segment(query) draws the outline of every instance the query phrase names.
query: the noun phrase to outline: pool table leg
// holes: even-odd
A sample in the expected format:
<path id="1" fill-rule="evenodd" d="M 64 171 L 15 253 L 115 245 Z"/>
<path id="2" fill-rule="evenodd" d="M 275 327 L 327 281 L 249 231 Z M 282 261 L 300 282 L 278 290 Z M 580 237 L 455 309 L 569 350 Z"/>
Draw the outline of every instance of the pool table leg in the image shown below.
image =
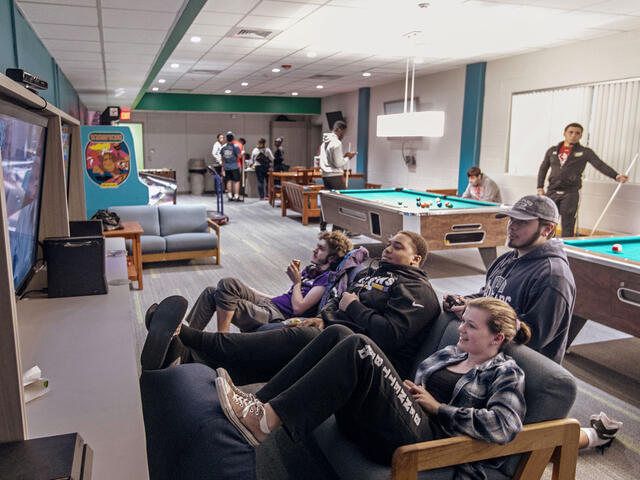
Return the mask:
<path id="1" fill-rule="evenodd" d="M 567 349 L 569 348 L 576 337 L 586 323 L 587 319 L 581 317 L 573 314 L 569 328 L 568 338 L 567 343 Z"/>
<path id="2" fill-rule="evenodd" d="M 488 270 L 490 266 L 497 257 L 497 247 L 480 247 L 478 249 L 481 257 L 486 269 Z"/>

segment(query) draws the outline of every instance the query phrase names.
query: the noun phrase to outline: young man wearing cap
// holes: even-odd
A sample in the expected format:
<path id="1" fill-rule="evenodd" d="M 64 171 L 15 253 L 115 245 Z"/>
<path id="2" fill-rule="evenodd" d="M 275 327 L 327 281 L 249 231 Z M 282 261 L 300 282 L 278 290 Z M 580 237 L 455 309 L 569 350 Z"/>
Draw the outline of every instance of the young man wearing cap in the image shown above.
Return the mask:
<path id="1" fill-rule="evenodd" d="M 355 152 L 347 152 L 343 153 L 342 140 L 347 132 L 347 124 L 343 121 L 339 120 L 334 123 L 332 132 L 323 134 L 323 139 L 320 147 L 319 164 L 321 170 L 324 187 L 329 190 L 335 189 L 340 190 L 346 188 L 343 178 L 344 168 L 347 164 L 356 154 Z M 326 223 L 323 218 L 320 225 L 321 230 L 326 230 Z M 334 226 L 334 229 L 340 229 L 340 227 Z"/>
<path id="2" fill-rule="evenodd" d="M 532 337 L 527 345 L 558 363 L 562 361 L 565 352 L 576 289 L 574 280 L 561 241 L 553 239 L 559 215 L 556 205 L 548 196 L 530 195 L 519 199 L 510 210 L 497 214 L 497 218 L 509 217 L 507 246 L 514 249 L 496 259 L 488 270 L 484 287 L 476 294 L 465 296 L 451 295 L 463 305 L 451 306 L 444 300 L 443 304 L 445 311 L 453 311 L 459 318 L 464 311 L 466 299 L 484 296 L 497 298 L 510 304 L 517 313 L 520 320 L 526 322 L 531 327 Z"/>
<path id="3" fill-rule="evenodd" d="M 549 168 L 551 168 L 546 195 L 556 203 L 562 219 L 562 237 L 569 237 L 574 236 L 575 221 L 579 200 L 579 191 L 582 185 L 582 175 L 586 166 L 587 162 L 602 173 L 620 183 L 625 183 L 629 177 L 619 174 L 612 168 L 601 160 L 590 148 L 582 146 L 579 142 L 582 136 L 583 128 L 579 123 L 571 123 L 564 128 L 564 141 L 549 148 L 539 169 L 537 181 L 537 194 L 545 195 L 544 184 Z"/>
<path id="4" fill-rule="evenodd" d="M 241 180 L 240 168 L 238 162 L 238 160 L 242 154 L 239 148 L 233 143 L 234 137 L 233 133 L 229 131 L 226 135 L 227 142 L 222 147 L 220 152 L 223 163 L 223 174 L 226 178 L 228 195 L 229 201 L 239 200 L 240 178 Z"/>
<path id="5" fill-rule="evenodd" d="M 497 184 L 490 178 L 481 171 L 479 167 L 474 166 L 469 169 L 467 173 L 469 184 L 462 196 L 462 198 L 466 198 L 485 202 L 502 203 L 502 200 L 500 190 Z"/>

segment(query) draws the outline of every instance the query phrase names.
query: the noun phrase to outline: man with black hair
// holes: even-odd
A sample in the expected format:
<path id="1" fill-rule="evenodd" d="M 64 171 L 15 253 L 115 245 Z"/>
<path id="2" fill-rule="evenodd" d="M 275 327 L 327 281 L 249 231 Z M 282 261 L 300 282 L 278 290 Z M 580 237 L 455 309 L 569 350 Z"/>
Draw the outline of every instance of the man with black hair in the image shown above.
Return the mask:
<path id="1" fill-rule="evenodd" d="M 284 156 L 284 148 L 282 147 L 283 139 L 282 137 L 277 137 L 274 141 L 274 145 L 275 147 L 273 153 L 274 158 L 273 171 L 278 172 L 285 171 Z"/>
<path id="2" fill-rule="evenodd" d="M 571 123 L 564 128 L 564 140 L 548 149 L 539 170 L 537 180 L 537 194 L 545 195 L 544 185 L 548 170 L 551 168 L 547 186 L 546 195 L 554 201 L 558 207 L 562 222 L 562 237 L 574 237 L 575 222 L 579 201 L 579 191 L 582 186 L 582 175 L 586 166 L 587 162 L 602 173 L 620 183 L 625 183 L 629 177 L 618 173 L 598 157 L 592 149 L 582 146 L 579 142 L 583 133 L 583 127 L 578 123 Z"/>
<path id="3" fill-rule="evenodd" d="M 239 193 L 241 176 L 240 169 L 238 162 L 242 154 L 241 150 L 234 143 L 234 135 L 230 130 L 226 135 L 227 142 L 222 147 L 220 152 L 223 163 L 223 173 L 226 178 L 228 195 L 229 201 L 239 200 Z"/>
<path id="4" fill-rule="evenodd" d="M 462 196 L 462 198 L 467 198 L 479 201 L 497 203 L 502 203 L 502 200 L 500 190 L 498 186 L 494 181 L 481 171 L 480 167 L 474 166 L 467 171 L 467 174 L 469 183 L 465 191 Z"/>
<path id="5" fill-rule="evenodd" d="M 347 152 L 343 153 L 342 140 L 347 132 L 347 124 L 343 121 L 339 120 L 334 123 L 332 132 L 323 134 L 323 140 L 320 147 L 319 164 L 321 170 L 324 187 L 329 190 L 339 190 L 347 188 L 343 179 L 344 169 L 350 159 L 356 155 L 356 152 Z M 323 232 L 326 228 L 326 223 L 323 218 L 320 227 Z M 341 228 L 334 225 L 334 229 L 341 230 Z"/>
<path id="6" fill-rule="evenodd" d="M 530 326 L 532 335 L 529 346 L 558 363 L 562 361 L 566 347 L 576 291 L 574 279 L 561 241 L 553 238 L 559 218 L 557 207 L 550 198 L 542 195 L 528 195 L 518 200 L 510 210 L 497 214 L 496 218 L 509 217 L 507 246 L 514 249 L 498 257 L 487 270 L 485 284 L 478 293 L 464 297 L 457 295 L 445 295 L 443 305 L 445 311 L 452 311 L 460 318 L 466 307 L 466 300 L 482 296 L 497 298 L 506 302 L 515 310 L 519 318 Z"/>

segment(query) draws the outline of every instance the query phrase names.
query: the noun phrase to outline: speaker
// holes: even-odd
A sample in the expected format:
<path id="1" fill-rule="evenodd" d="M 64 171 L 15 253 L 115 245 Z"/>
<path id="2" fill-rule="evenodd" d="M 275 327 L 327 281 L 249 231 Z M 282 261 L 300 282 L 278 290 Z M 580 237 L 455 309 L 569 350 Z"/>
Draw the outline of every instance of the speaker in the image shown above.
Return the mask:
<path id="1" fill-rule="evenodd" d="M 84 237 L 50 237 L 44 239 L 44 257 L 47 265 L 48 297 L 61 297 L 106 294 L 108 290 L 105 272 L 105 255 L 104 236 L 86 236 Z"/>

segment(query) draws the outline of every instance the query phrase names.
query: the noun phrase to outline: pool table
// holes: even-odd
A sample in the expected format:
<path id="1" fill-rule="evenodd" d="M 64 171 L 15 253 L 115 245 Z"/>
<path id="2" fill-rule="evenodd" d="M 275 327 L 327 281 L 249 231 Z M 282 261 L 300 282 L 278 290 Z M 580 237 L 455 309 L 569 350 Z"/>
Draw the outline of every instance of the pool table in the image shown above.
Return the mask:
<path id="1" fill-rule="evenodd" d="M 577 291 L 573 317 L 569 335 L 569 346 L 584 325 L 587 319 L 603 324 L 636 337 L 640 337 L 640 236 L 594 237 L 570 239 L 564 239 L 565 248 L 576 284 Z M 617 253 L 612 250 L 613 244 L 620 244 L 623 252 Z"/>
<path id="2" fill-rule="evenodd" d="M 477 247 L 487 269 L 496 257 L 496 247 L 505 245 L 507 219 L 496 219 L 495 214 L 508 209 L 506 206 L 449 196 L 397 188 L 392 189 L 343 190 L 321 191 L 321 200 L 323 215 L 326 222 L 338 225 L 350 231 L 370 237 L 384 242 L 399 230 L 409 230 L 421 234 L 427 242 L 430 251 Z M 422 203 L 431 205 L 416 206 L 418 197 Z M 442 201 L 439 207 L 436 202 L 438 198 Z M 450 202 L 451 206 L 447 207 L 445 202 Z"/>

